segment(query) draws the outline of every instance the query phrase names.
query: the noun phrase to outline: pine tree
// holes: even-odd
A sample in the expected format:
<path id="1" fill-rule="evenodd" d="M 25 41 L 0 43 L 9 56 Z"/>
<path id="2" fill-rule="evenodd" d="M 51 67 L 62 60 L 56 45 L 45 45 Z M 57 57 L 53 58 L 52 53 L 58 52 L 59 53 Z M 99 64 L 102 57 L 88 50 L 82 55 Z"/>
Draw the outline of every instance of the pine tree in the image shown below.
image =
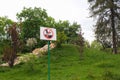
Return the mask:
<path id="1" fill-rule="evenodd" d="M 111 41 L 113 48 L 113 53 L 116 54 L 117 52 L 117 36 L 116 27 L 119 27 L 115 25 L 117 24 L 115 20 L 120 20 L 120 15 L 119 17 L 120 11 L 120 0 L 88 0 L 88 1 L 90 4 L 90 10 L 92 15 L 90 16 L 92 17 L 96 17 L 97 19 L 97 21 L 95 27 L 95 31 L 96 37 L 100 40 L 98 41 L 103 41 L 104 43 L 104 40 L 110 41 L 110 39 L 112 39 L 112 43 Z"/>

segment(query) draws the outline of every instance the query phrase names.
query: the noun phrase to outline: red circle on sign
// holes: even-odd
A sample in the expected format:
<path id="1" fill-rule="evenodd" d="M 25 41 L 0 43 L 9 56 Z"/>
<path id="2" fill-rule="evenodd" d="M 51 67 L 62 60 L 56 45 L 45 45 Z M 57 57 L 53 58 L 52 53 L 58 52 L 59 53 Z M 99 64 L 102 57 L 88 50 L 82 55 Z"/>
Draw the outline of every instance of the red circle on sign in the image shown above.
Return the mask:
<path id="1" fill-rule="evenodd" d="M 51 39 L 52 38 L 54 34 L 52 30 L 53 29 L 47 28 L 43 31 L 43 33 L 44 37 L 48 39 Z"/>

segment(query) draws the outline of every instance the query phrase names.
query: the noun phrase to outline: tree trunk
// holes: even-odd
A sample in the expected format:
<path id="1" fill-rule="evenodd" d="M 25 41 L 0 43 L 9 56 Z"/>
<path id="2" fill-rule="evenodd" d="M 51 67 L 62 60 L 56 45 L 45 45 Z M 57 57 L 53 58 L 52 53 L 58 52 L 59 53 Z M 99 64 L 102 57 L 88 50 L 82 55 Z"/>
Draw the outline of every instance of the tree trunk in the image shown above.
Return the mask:
<path id="1" fill-rule="evenodd" d="M 113 13 L 115 13 L 113 8 L 109 9 L 111 10 L 111 23 L 112 33 L 112 37 L 113 49 L 113 54 L 117 54 L 117 45 L 116 34 L 115 23 L 115 19 L 114 21 L 115 14 Z"/>
<path id="2" fill-rule="evenodd" d="M 8 63 L 10 68 L 12 68 L 14 64 L 14 60 L 9 60 Z"/>

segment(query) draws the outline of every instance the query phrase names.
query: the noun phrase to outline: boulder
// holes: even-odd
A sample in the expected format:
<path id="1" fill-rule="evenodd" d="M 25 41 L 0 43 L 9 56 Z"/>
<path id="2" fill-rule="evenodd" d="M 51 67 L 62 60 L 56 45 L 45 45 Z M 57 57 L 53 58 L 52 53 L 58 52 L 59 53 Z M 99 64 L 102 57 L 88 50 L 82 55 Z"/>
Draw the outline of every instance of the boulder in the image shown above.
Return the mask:
<path id="1" fill-rule="evenodd" d="M 47 44 L 41 48 L 37 48 L 32 51 L 32 54 L 40 56 L 46 55 L 45 54 L 48 50 L 48 45 Z M 51 49 L 55 48 L 55 44 L 53 43 L 50 44 L 50 49 Z"/>

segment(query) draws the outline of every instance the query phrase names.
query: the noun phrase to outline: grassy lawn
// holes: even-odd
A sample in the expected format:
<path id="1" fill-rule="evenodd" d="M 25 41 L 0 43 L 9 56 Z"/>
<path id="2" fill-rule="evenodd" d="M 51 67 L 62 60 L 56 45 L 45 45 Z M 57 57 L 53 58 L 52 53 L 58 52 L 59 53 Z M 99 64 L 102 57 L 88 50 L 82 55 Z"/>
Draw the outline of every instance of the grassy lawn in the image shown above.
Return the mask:
<path id="1" fill-rule="evenodd" d="M 81 61 L 79 54 L 80 54 L 76 46 L 70 45 L 63 45 L 63 47 L 62 48 L 58 48 L 54 49 L 50 52 L 51 54 L 51 80 L 120 80 L 120 55 L 115 55 L 103 52 L 98 50 L 92 49 L 85 49 L 84 52 L 83 58 Z M 48 69 L 47 66 L 47 55 L 44 56 L 40 58 L 31 58 L 31 61 L 30 61 L 26 63 L 22 63 L 13 67 L 14 68 L 4 67 L 0 67 L 0 80 L 46 80 L 48 79 L 47 74 L 48 76 L 47 69 Z"/>

